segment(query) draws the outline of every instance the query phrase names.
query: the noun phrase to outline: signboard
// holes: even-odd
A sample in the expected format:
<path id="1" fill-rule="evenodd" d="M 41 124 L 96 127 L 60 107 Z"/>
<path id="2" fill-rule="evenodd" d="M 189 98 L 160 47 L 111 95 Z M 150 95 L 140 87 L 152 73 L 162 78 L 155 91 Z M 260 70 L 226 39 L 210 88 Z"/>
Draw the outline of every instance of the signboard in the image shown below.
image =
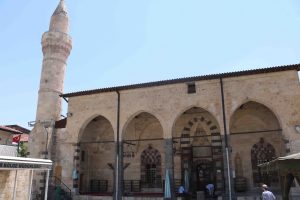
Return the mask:
<path id="1" fill-rule="evenodd" d="M 0 162 L 0 168 L 18 168 L 33 169 L 42 168 L 42 165 L 38 164 L 34 164 L 22 163 L 10 163 Z"/>
<path id="2" fill-rule="evenodd" d="M 22 169 L 41 170 L 50 170 L 52 166 L 52 162 L 51 160 L 43 159 L 38 159 L 28 158 L 18 157 L 4 156 L 0 156 L 0 170 L 9 170 Z"/>

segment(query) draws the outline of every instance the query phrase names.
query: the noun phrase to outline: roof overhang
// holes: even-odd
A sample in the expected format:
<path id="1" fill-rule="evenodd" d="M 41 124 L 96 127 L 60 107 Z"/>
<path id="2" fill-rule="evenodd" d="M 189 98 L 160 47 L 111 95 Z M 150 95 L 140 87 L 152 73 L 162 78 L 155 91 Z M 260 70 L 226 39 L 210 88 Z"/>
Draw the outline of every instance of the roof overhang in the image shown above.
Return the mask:
<path id="1" fill-rule="evenodd" d="M 173 79 L 144 83 L 129 85 L 113 87 L 103 88 L 76 92 L 68 93 L 60 95 L 62 97 L 67 101 L 66 98 L 79 96 L 96 94 L 100 93 L 113 92 L 124 90 L 143 88 L 158 86 L 174 84 L 191 82 L 207 80 L 230 78 L 235 77 L 253 75 L 261 74 L 278 72 L 287 71 L 291 70 L 300 71 L 300 64 L 293 64 L 291 65 L 287 65 L 279 66 L 264 68 L 248 70 L 231 72 L 222 73 L 218 74 L 214 74 L 199 76 L 190 77 Z"/>

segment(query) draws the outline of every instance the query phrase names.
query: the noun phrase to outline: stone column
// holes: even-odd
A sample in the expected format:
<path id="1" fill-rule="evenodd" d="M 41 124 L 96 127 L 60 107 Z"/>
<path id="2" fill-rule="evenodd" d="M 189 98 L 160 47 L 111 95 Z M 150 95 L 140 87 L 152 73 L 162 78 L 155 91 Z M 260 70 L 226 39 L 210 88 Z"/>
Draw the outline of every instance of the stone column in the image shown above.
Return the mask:
<path id="1" fill-rule="evenodd" d="M 223 167 L 224 170 L 225 194 L 223 195 L 224 199 L 232 200 L 236 199 L 235 194 L 234 185 L 234 181 L 232 172 L 231 153 L 231 148 L 228 144 L 228 148 L 226 148 L 224 136 L 222 138 L 223 157 L 224 166 Z M 230 145 L 230 143 L 229 136 L 227 134 L 227 140 Z M 231 189 L 229 192 L 229 185 Z M 230 195 L 231 193 L 231 197 L 230 199 Z"/>
<path id="2" fill-rule="evenodd" d="M 116 157 L 115 161 L 114 176 L 114 182 L 113 199 L 116 200 L 120 200 L 122 199 L 123 191 L 123 142 L 121 141 L 119 142 L 115 142 L 116 152 L 115 150 L 116 154 L 115 157 Z"/>
<path id="3" fill-rule="evenodd" d="M 171 199 L 175 199 L 174 182 L 174 169 L 173 152 L 173 142 L 172 138 L 166 138 L 168 139 L 164 139 L 165 155 L 165 173 L 167 169 L 168 169 L 170 177 L 171 195 Z"/>

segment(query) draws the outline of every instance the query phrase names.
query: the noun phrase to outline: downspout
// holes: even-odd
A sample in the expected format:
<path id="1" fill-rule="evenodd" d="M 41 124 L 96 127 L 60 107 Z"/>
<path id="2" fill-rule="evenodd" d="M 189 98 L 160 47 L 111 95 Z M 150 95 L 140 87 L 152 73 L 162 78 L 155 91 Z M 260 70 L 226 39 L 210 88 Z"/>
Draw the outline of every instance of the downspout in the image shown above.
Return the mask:
<path id="1" fill-rule="evenodd" d="M 232 198 L 231 178 L 230 171 L 229 157 L 228 142 L 227 132 L 226 119 L 225 108 L 224 97 L 223 80 L 224 79 L 220 78 L 221 92 L 222 105 L 223 123 L 224 130 L 225 148 L 226 157 L 227 169 L 228 185 L 229 199 L 231 200 Z"/>
<path id="2" fill-rule="evenodd" d="M 120 94 L 118 90 L 116 90 L 117 96 L 117 131 L 116 152 L 116 156 L 115 181 L 115 193 L 114 198 L 115 200 L 119 200 L 122 198 L 121 193 L 121 187 L 122 187 L 120 178 L 121 174 L 121 165 L 122 163 L 120 157 L 121 156 L 120 153 L 120 134 L 119 130 L 120 126 Z"/>

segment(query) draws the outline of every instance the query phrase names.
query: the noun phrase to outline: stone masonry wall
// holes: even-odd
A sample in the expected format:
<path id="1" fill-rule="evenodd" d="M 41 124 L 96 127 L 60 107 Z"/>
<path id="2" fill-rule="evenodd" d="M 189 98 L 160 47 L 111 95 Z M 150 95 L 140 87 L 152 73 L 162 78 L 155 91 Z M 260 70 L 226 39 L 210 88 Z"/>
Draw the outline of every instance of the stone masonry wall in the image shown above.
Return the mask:
<path id="1" fill-rule="evenodd" d="M 295 125 L 300 123 L 300 90 L 297 70 L 270 73 L 227 78 L 223 78 L 227 132 L 230 133 L 229 128 L 231 118 L 237 109 L 246 102 L 253 101 L 263 105 L 270 109 L 277 119 L 287 148 L 284 154 L 300 152 L 300 135 L 295 130 Z M 221 100 L 220 82 L 219 78 L 214 80 L 196 81 L 196 93 L 192 94 L 187 94 L 187 83 L 182 83 L 127 90 L 120 90 L 120 133 L 122 138 L 124 130 L 134 117 L 143 112 L 151 114 L 159 121 L 163 131 L 163 138 L 171 138 L 176 120 L 187 110 L 193 107 L 199 107 L 209 112 L 214 118 L 219 126 L 222 136 L 224 133 Z M 65 137 L 68 138 L 67 144 L 58 144 L 61 154 L 64 154 L 63 158 L 66 160 L 62 166 L 63 170 L 63 179 L 71 183 L 71 173 L 73 166 L 73 156 L 65 157 L 68 155 L 74 155 L 74 146 L 79 140 L 79 135 L 83 132 L 90 121 L 97 116 L 103 116 L 111 123 L 115 140 L 117 131 L 117 92 L 102 93 L 73 97 L 69 98 L 69 103 L 68 112 L 73 115 L 68 118 L 67 129 Z"/>
<path id="2" fill-rule="evenodd" d="M 0 170 L 0 200 L 5 200 L 12 199 L 13 196 L 14 184 L 15 177 L 16 171 L 2 170 Z M 16 186 L 16 200 L 23 200 L 28 198 L 28 190 L 30 179 L 30 174 L 29 170 L 19 170 L 18 172 Z"/>

